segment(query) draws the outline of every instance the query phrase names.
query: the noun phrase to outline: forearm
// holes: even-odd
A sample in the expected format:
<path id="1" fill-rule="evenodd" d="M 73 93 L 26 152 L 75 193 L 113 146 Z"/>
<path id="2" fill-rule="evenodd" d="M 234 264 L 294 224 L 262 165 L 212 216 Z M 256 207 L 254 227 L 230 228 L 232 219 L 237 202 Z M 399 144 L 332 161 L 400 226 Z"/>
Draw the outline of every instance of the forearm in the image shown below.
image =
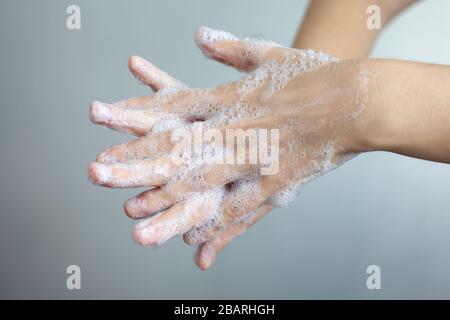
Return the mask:
<path id="1" fill-rule="evenodd" d="M 312 0 L 305 16 L 301 27 L 294 42 L 293 47 L 298 48 L 310 48 L 323 51 L 342 59 L 364 57 L 368 56 L 378 35 L 380 30 L 370 30 L 367 26 L 367 8 L 374 4 L 379 6 L 381 13 L 381 22 L 383 26 L 393 18 L 397 14 L 409 5 L 415 1 L 413 0 Z"/>
<path id="2" fill-rule="evenodd" d="M 368 109 L 361 118 L 360 132 L 366 138 L 364 147 L 367 151 L 376 150 L 389 151 L 409 156 L 436 161 L 450 163 L 450 67 L 448 66 L 389 60 L 374 60 L 367 60 L 374 73 L 374 77 L 369 89 L 372 95 L 369 100 Z"/>

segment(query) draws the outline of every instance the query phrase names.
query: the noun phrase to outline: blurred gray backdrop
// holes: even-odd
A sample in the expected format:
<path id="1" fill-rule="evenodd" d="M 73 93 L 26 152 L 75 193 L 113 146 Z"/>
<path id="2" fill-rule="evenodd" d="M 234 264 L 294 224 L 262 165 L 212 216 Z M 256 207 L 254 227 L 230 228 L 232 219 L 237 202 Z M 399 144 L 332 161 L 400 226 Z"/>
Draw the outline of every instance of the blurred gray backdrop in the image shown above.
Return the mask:
<path id="1" fill-rule="evenodd" d="M 132 222 L 123 213 L 122 202 L 140 190 L 110 190 L 92 186 L 86 178 L 86 165 L 105 147 L 124 141 L 129 137 L 91 124 L 88 119 L 88 107 L 92 100 L 113 101 L 149 93 L 127 71 L 127 57 L 136 52 L 192 86 L 203 87 L 231 80 L 239 76 L 236 71 L 205 59 L 193 43 L 192 36 L 197 26 L 204 25 L 228 30 L 242 36 L 261 34 L 284 45 L 290 46 L 308 1 L 231 0 L 155 1 L 148 0 L 118 1 L 94 0 L 11 0 L 0 2 L 1 59 L 0 174 L 1 180 L 0 221 L 0 298 L 146 298 L 150 299 L 183 298 L 450 298 L 450 166 L 383 153 L 364 154 L 307 186 L 291 206 L 273 212 L 225 250 L 211 269 L 205 272 L 199 271 L 192 262 L 193 249 L 177 238 L 158 249 L 138 247 L 131 239 Z M 374 51 L 374 56 L 396 58 L 450 64 L 450 0 L 429 0 L 420 2 L 386 28 Z M 66 27 L 66 9 L 71 3 L 81 6 L 82 30 L 70 32 Z M 382 290 L 366 289 L 366 267 L 373 264 L 380 265 L 382 273 Z M 66 267 L 72 264 L 80 265 L 82 290 L 66 290 Z"/>

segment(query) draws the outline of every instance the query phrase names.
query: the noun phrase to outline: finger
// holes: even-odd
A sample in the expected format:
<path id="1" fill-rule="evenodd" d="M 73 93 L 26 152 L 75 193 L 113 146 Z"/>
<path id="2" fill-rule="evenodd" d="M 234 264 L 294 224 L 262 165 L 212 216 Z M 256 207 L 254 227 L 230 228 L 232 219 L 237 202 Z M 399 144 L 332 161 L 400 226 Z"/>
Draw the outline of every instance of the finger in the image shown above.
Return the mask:
<path id="1" fill-rule="evenodd" d="M 143 96 L 139 97 L 135 97 L 119 101 L 114 103 L 113 105 L 122 108 L 126 108 L 124 109 L 130 108 L 132 109 L 138 107 L 142 107 L 147 105 L 151 102 L 152 98 L 152 96 Z"/>
<path id="2" fill-rule="evenodd" d="M 133 236 L 136 242 L 142 245 L 160 245 L 174 236 L 182 234 L 195 227 L 204 223 L 209 220 L 214 218 L 217 214 L 217 210 L 223 196 L 223 189 L 219 188 L 208 192 L 193 194 L 191 200 L 187 203 L 176 205 L 138 224 L 133 231 Z"/>
<path id="3" fill-rule="evenodd" d="M 139 56 L 134 55 L 130 57 L 128 64 L 129 68 L 132 73 L 138 80 L 147 85 L 150 86 L 153 91 L 157 91 L 162 89 L 169 88 L 184 86 L 182 82 L 163 71 L 159 69 L 149 62 Z"/>
<path id="4" fill-rule="evenodd" d="M 148 135 L 132 141 L 111 147 L 105 150 L 98 155 L 96 160 L 97 162 L 108 163 L 125 162 L 135 160 L 142 160 L 150 158 L 157 158 L 162 156 L 171 152 L 175 144 L 171 138 L 173 132 L 167 131 L 156 134 Z"/>
<path id="5" fill-rule="evenodd" d="M 93 184 L 114 188 L 148 187 L 158 187 L 165 183 L 169 177 L 173 176 L 179 170 L 179 166 L 174 163 L 169 157 L 152 160 L 137 161 L 136 163 L 123 163 L 107 164 L 95 162 L 90 164 L 88 170 L 88 176 Z"/>
<path id="6" fill-rule="evenodd" d="M 203 191 L 209 191 L 217 188 L 246 174 L 251 166 L 238 166 L 215 165 L 192 171 L 186 175 L 180 174 L 184 177 L 180 180 L 173 183 L 166 183 L 163 187 L 144 192 L 135 197 L 129 199 L 124 205 L 125 213 L 132 218 L 143 218 L 158 212 L 180 202 L 190 202 L 191 194 Z"/>
<path id="7" fill-rule="evenodd" d="M 247 39 L 241 40 L 229 32 L 217 30 L 206 27 L 200 27 L 195 34 L 195 41 L 204 54 L 208 57 L 220 62 L 231 66 L 241 71 L 251 72 L 263 63 L 263 58 L 268 49 L 278 46 L 273 42 L 257 40 L 251 40 Z"/>
<path id="8" fill-rule="evenodd" d="M 169 129 L 161 132 L 157 132 L 139 138 L 133 141 L 110 147 L 99 154 L 96 159 L 97 162 L 106 163 L 126 162 L 128 161 L 141 160 L 160 157 L 164 155 L 170 154 L 177 158 L 177 153 L 183 150 L 179 150 L 184 142 L 187 143 L 189 142 L 195 145 L 195 141 L 192 141 L 199 130 L 203 130 L 203 124 L 199 122 L 193 124 L 188 123 L 181 128 Z M 211 158 L 210 154 L 217 151 L 223 151 L 221 146 L 218 141 L 217 144 L 210 144 L 202 147 L 202 155 L 204 152 L 204 158 Z M 225 130 L 222 130 L 222 135 L 225 135 Z M 187 145 L 186 148 L 191 149 Z"/>
<path id="9" fill-rule="evenodd" d="M 217 218 L 206 223 L 192 230 L 183 235 L 183 240 L 188 244 L 193 245 L 197 245 L 213 238 L 233 223 L 238 221 L 239 217 L 245 217 L 245 213 L 251 212 L 258 207 L 263 202 L 259 200 L 255 201 L 254 197 L 256 197 L 250 193 L 257 191 L 253 186 L 248 186 L 253 190 L 245 192 L 245 190 L 238 191 L 236 188 L 230 192 L 227 192 L 221 205 L 220 214 Z M 231 212 L 233 207 L 239 207 L 239 202 L 246 208 L 254 208 L 245 212 L 244 209 L 238 208 L 235 212 Z M 229 205 L 232 201 L 232 206 Z M 233 201 L 229 200 L 233 198 Z"/>
<path id="10" fill-rule="evenodd" d="M 99 102 L 92 102 L 90 110 L 90 117 L 92 122 L 103 125 L 116 130 L 141 136 L 151 132 L 155 133 L 182 127 L 196 120 L 205 120 L 219 112 L 233 101 L 236 95 L 236 83 L 228 84 L 206 89 L 184 89 L 162 94 L 157 93 L 151 97 L 143 98 L 135 98 L 119 102 L 113 105 Z"/>
<path id="11" fill-rule="evenodd" d="M 199 245 L 196 252 L 194 260 L 200 269 L 204 270 L 208 269 L 215 260 L 217 256 L 233 239 L 242 234 L 257 222 L 264 217 L 267 213 L 274 208 L 270 205 L 263 205 L 257 209 L 243 221 L 234 224 L 225 229 L 214 238 Z"/>
<path id="12" fill-rule="evenodd" d="M 152 111 L 144 108 L 136 107 L 132 109 L 122 108 L 109 104 L 96 101 L 91 104 L 90 111 L 90 118 L 93 123 L 104 125 L 114 130 L 140 136 L 147 134 L 149 132 L 156 122 L 160 120 L 159 115 Z"/>
<path id="13" fill-rule="evenodd" d="M 175 204 L 177 200 L 173 194 L 169 193 L 162 188 L 157 188 L 143 192 L 138 195 L 127 200 L 124 205 L 124 209 L 126 213 L 130 218 L 137 219 L 145 218 L 161 211 L 167 209 Z"/>
<path id="14" fill-rule="evenodd" d="M 248 174 L 257 170 L 256 165 L 246 164 L 213 164 L 209 165 L 201 165 L 185 174 L 178 180 L 165 186 L 165 189 L 172 194 L 184 194 L 192 192 L 204 191 L 213 188 L 223 186 Z"/>
<path id="15" fill-rule="evenodd" d="M 236 182 L 231 186 L 231 190 L 224 197 L 220 210 L 222 214 L 217 219 L 199 227 L 186 233 L 183 238 L 185 242 L 191 245 L 198 244 L 210 240 L 230 225 L 246 218 L 248 215 L 266 202 L 272 192 L 272 186 L 264 180 L 265 179 L 257 174 L 249 174 L 248 176 Z"/>

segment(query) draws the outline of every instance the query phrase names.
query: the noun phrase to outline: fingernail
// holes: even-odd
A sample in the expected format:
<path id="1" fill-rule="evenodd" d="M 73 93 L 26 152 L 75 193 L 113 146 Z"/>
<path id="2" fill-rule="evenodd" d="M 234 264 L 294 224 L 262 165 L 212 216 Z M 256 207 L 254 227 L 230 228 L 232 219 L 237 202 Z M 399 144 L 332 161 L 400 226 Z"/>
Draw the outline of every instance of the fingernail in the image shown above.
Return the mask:
<path id="1" fill-rule="evenodd" d="M 142 58 L 138 56 L 132 56 L 130 59 L 129 67 L 133 74 L 141 83 L 146 84 L 147 84 L 147 79 L 152 77 L 150 76 L 152 76 L 150 72 L 149 73 L 149 68 L 150 66 L 148 62 Z"/>
<path id="2" fill-rule="evenodd" d="M 228 40 L 230 41 L 239 39 L 237 37 L 230 33 L 225 31 L 214 29 L 207 27 L 203 26 L 198 28 L 196 33 L 195 36 L 195 41 L 198 43 L 202 43 L 211 45 L 218 41 Z"/>
<path id="3" fill-rule="evenodd" d="M 133 237 L 136 243 L 142 245 L 151 245 L 155 244 L 155 228 L 149 224 L 149 221 L 144 221 L 139 223 L 138 223 L 133 231 Z"/>
<path id="4" fill-rule="evenodd" d="M 103 184 L 109 181 L 111 177 L 111 169 L 109 166 L 99 163 L 90 163 L 88 169 L 88 176 L 90 180 L 93 184 Z"/>
<path id="5" fill-rule="evenodd" d="M 112 117 L 112 110 L 113 106 L 112 105 L 96 101 L 95 101 L 91 103 L 90 110 L 90 120 L 95 123 L 101 122 L 100 123 L 109 121 Z"/>
<path id="6" fill-rule="evenodd" d="M 131 57 L 130 60 L 131 65 L 136 68 L 139 69 L 143 68 L 148 65 L 147 61 L 141 57 L 136 55 L 135 55 Z"/>
<path id="7" fill-rule="evenodd" d="M 97 162 L 100 162 L 110 164 L 116 163 L 118 162 L 118 158 L 114 155 L 107 151 L 100 153 L 97 157 Z"/>
<path id="8" fill-rule="evenodd" d="M 106 149 L 97 156 L 97 162 L 107 163 L 110 164 L 114 163 L 118 163 L 120 158 L 126 156 L 123 154 L 127 151 L 124 152 L 124 150 L 127 145 L 127 143 L 123 143 L 118 145 L 112 146 Z"/>
<path id="9" fill-rule="evenodd" d="M 124 208 L 127 215 L 132 218 L 140 218 L 145 216 L 146 215 L 147 203 L 144 199 L 138 197 L 134 197 L 127 200 L 124 205 Z"/>

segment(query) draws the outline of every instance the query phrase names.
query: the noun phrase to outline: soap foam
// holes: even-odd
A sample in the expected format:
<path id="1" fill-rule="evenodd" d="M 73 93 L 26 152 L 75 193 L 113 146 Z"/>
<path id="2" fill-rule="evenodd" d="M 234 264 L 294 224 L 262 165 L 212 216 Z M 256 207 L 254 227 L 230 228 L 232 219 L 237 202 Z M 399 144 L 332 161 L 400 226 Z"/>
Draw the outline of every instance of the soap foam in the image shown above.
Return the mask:
<path id="1" fill-rule="evenodd" d="M 270 109 L 266 104 L 274 94 L 285 88 L 289 81 L 303 73 L 312 72 L 326 65 L 338 62 L 339 60 L 320 51 L 287 49 L 281 61 L 268 60 L 254 71 L 242 78 L 236 92 L 238 99 L 230 105 L 225 105 L 213 97 L 208 89 L 192 89 L 185 86 L 172 87 L 158 91 L 154 96 L 151 107 L 153 114 L 153 123 L 143 123 L 142 125 L 153 125 L 152 133 L 159 133 L 180 128 L 192 131 L 192 121 L 186 120 L 186 113 L 170 112 L 161 108 L 176 95 L 189 92 L 193 98 L 187 109 L 189 115 L 194 119 L 206 119 L 205 128 L 222 126 L 237 123 L 245 119 L 255 119 L 269 113 Z M 186 234 L 192 243 L 199 243 L 205 241 L 205 233 L 212 228 L 222 230 L 227 227 L 221 212 L 221 205 L 225 196 L 230 196 L 235 208 L 245 207 L 249 194 L 255 199 L 262 200 L 261 191 L 261 176 L 256 172 L 241 178 L 233 184 L 233 191 L 226 191 L 224 187 L 216 187 L 209 191 L 195 192 L 174 195 L 179 203 L 186 202 L 186 209 L 177 219 L 167 223 L 165 227 L 170 231 L 158 244 L 164 243 L 171 235 L 186 232 L 193 218 L 199 223 Z M 306 166 L 296 171 L 292 176 L 286 177 L 289 181 L 286 186 L 271 197 L 267 202 L 275 206 L 285 206 L 294 200 L 302 186 L 350 159 L 353 155 L 344 157 L 339 160 L 334 159 L 336 152 L 335 141 L 328 141 L 322 145 L 318 151 L 298 150 L 303 147 L 298 143 L 288 142 L 288 152 L 297 154 L 300 159 L 311 157 Z M 203 175 L 206 169 L 206 159 L 202 162 L 197 159 L 178 168 L 177 173 L 170 176 L 168 184 L 174 183 L 182 179 L 193 185 L 204 184 Z M 220 40 L 236 41 L 239 39 L 230 33 L 201 27 L 195 38 L 197 44 L 211 46 Z M 266 40 L 247 38 L 242 41 L 249 50 L 244 54 L 262 58 L 272 49 L 281 45 Z M 357 118 L 365 108 L 367 93 L 363 90 L 358 92 L 356 99 L 360 101 L 358 109 L 351 112 L 351 118 Z M 145 170 L 153 170 L 155 174 L 168 175 L 170 170 L 162 164 Z M 256 90 L 261 90 L 260 103 L 253 104 L 248 102 L 248 97 Z M 361 72 L 357 79 L 361 84 L 361 89 L 367 86 L 367 73 Z M 237 223 L 249 220 L 256 212 L 251 212 L 235 219 L 232 223 Z M 147 226 L 153 220 L 151 218 L 138 225 L 139 228 Z M 287 126 L 295 126 L 294 119 L 289 119 Z"/>
<path id="2" fill-rule="evenodd" d="M 214 221 L 221 215 L 220 206 L 225 193 L 224 188 L 220 187 L 204 192 L 192 192 L 185 195 L 186 199 L 188 199 L 184 208 L 180 215 L 166 223 L 164 227 L 166 236 L 160 239 L 157 244 L 159 246 L 175 235 L 179 235 L 187 232 L 190 230 L 194 230 L 201 226 L 205 221 L 209 222 Z M 196 236 L 193 232 L 192 237 Z M 197 242 L 198 238 L 193 240 Z"/>
<path id="3" fill-rule="evenodd" d="M 284 207 L 291 203 L 297 196 L 302 186 L 315 179 L 319 176 L 337 167 L 332 161 L 332 159 L 335 153 L 334 147 L 332 142 L 328 142 L 323 144 L 319 151 L 313 153 L 313 159 L 304 167 L 296 171 L 294 175 L 290 180 L 286 187 L 280 190 L 271 197 L 268 202 L 277 207 Z"/>

